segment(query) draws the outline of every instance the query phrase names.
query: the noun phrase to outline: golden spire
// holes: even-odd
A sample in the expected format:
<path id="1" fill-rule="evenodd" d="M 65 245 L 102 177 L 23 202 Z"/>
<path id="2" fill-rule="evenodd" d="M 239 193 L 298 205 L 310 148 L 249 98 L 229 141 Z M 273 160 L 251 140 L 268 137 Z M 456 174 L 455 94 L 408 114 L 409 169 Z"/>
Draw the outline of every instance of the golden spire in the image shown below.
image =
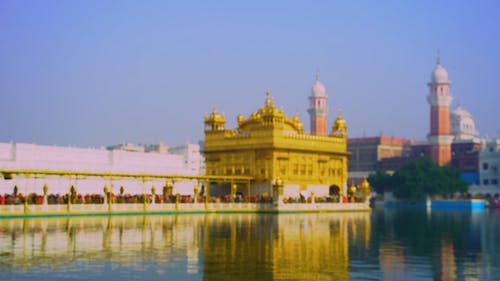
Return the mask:
<path id="1" fill-rule="evenodd" d="M 366 178 L 366 176 L 363 180 L 363 181 L 360 185 L 360 190 L 363 191 L 370 191 L 370 185 Z"/>
<path id="2" fill-rule="evenodd" d="M 270 93 L 269 87 L 266 91 L 266 98 L 265 103 L 266 107 L 267 107 L 271 106 Z"/>
<path id="3" fill-rule="evenodd" d="M 347 130 L 346 122 L 343 118 L 339 109 L 339 113 L 334 123 L 333 129 L 333 133 L 345 133 Z"/>
<path id="4" fill-rule="evenodd" d="M 205 115 L 205 123 L 209 122 L 224 123 L 225 123 L 225 115 L 223 112 L 222 115 L 220 115 L 217 110 L 216 106 L 213 106 L 213 109 L 211 114 L 209 115 Z"/>
<path id="5" fill-rule="evenodd" d="M 237 115 L 237 120 L 238 126 L 242 124 L 244 122 L 244 118 L 242 114 L 241 113 Z"/>
<path id="6" fill-rule="evenodd" d="M 351 186 L 349 188 L 349 193 L 352 195 L 356 193 L 357 189 L 354 183 L 354 180 L 351 181 Z"/>

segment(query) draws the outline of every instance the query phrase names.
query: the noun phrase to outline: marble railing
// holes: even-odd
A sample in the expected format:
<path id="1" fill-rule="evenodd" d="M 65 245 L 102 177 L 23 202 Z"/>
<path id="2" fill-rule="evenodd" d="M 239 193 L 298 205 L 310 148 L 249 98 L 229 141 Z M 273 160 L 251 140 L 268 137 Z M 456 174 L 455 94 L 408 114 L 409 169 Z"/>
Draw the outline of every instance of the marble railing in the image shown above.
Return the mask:
<path id="1" fill-rule="evenodd" d="M 247 212 L 251 213 L 264 212 L 324 212 L 347 211 L 369 211 L 370 209 L 367 203 L 286 203 L 288 204 L 276 203 L 172 203 L 142 204 L 114 204 L 110 205 L 104 204 L 39 205 L 0 205 L 0 217 L 46 216 L 71 215 L 112 215 L 144 213 L 178 213 L 201 212 Z"/>

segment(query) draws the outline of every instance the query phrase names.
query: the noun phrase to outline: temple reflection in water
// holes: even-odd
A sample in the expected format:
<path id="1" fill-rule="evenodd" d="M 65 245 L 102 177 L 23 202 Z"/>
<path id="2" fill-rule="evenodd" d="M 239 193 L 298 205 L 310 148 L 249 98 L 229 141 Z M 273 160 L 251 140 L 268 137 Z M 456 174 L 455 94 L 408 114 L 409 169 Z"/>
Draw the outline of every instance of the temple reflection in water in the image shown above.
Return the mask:
<path id="1" fill-rule="evenodd" d="M 348 248 L 350 236 L 364 241 L 366 246 L 370 237 L 370 219 L 369 214 L 356 214 L 313 215 L 246 216 L 237 225 L 219 216 L 217 223 L 210 224 L 206 233 L 210 239 L 205 239 L 205 277 L 209 280 L 213 280 L 222 272 L 241 272 L 249 279 L 262 279 L 261 272 L 269 272 L 269 279 L 293 279 L 298 280 L 319 279 L 348 280 L 349 273 L 348 269 L 349 261 Z"/>
<path id="2" fill-rule="evenodd" d="M 154 270 L 157 275 L 167 275 L 173 270 L 201 276 L 206 280 L 220 279 L 223 271 L 225 278 L 270 280 L 277 279 L 319 280 L 324 279 L 349 280 L 349 243 L 360 243 L 368 248 L 370 237 L 370 213 L 349 214 L 298 214 L 282 215 L 262 214 L 141 216 L 87 217 L 3 220 L 0 226 L 0 265 L 3 270 L 29 271 L 38 268 L 59 269 L 74 265 L 75 261 L 92 261 L 98 263 L 90 270 L 97 272 L 104 269 L 99 267 L 99 261 L 111 261 L 113 269 L 141 267 L 133 270 Z"/>
<path id="3" fill-rule="evenodd" d="M 0 219 L 0 280 L 171 280 L 498 280 L 500 270 L 500 211 L 483 212 L 439 211 L 430 212 L 416 209 L 377 209 L 370 213 L 260 214 L 211 214 L 91 217 L 28 219 Z"/>

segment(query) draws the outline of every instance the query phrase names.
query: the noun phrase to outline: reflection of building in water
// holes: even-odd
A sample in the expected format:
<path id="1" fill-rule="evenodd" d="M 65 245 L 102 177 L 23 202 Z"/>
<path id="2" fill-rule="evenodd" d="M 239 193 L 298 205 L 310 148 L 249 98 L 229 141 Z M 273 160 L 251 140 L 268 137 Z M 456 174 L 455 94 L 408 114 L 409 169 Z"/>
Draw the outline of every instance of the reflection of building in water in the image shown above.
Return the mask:
<path id="1" fill-rule="evenodd" d="M 349 218 L 345 217 L 340 217 L 327 223 L 317 223 L 322 218 L 317 216 L 315 217 L 303 217 L 298 221 L 291 217 L 284 217 L 279 219 L 279 224 L 282 225 L 279 231 L 280 242 L 273 245 L 273 264 L 276 269 L 274 272 L 274 278 L 278 280 L 288 280 L 292 279 L 301 280 L 306 280 L 310 279 L 319 280 L 349 280 L 348 228 L 354 224 L 349 224 Z M 310 272 L 317 272 L 317 276 L 312 277 Z"/>
<path id="2" fill-rule="evenodd" d="M 456 268 L 453 243 L 442 239 L 441 244 L 440 251 L 439 255 L 435 255 L 435 262 L 436 264 L 434 270 L 434 281 L 454 281 L 456 274 Z"/>
<path id="3" fill-rule="evenodd" d="M 389 210 L 385 209 L 379 212 L 380 217 L 373 220 L 373 225 L 385 224 L 383 231 L 377 234 L 382 238 L 373 237 L 376 244 L 380 239 L 379 252 L 380 270 L 382 274 L 380 280 L 412 280 L 418 277 L 431 280 L 497 280 L 494 268 L 499 257 L 500 248 L 497 241 L 500 241 L 498 216 L 492 218 L 489 214 L 482 212 L 463 212 L 435 211 L 431 212 L 399 209 Z"/>
<path id="4" fill-rule="evenodd" d="M 271 276 L 269 272 L 272 265 L 269 258 L 272 254 L 272 245 L 275 235 L 274 230 L 278 227 L 274 215 L 231 215 L 231 219 L 224 215 L 212 216 L 206 221 L 203 230 L 203 269 L 204 280 L 237 280 L 241 279 L 252 280 L 272 280 Z"/>
<path id="5" fill-rule="evenodd" d="M 244 216 L 236 223 L 223 220 L 206 225 L 204 237 L 210 240 L 204 242 L 204 279 L 216 281 L 221 272 L 226 272 L 225 278 L 229 280 L 247 279 L 256 280 L 349 280 L 349 260 L 348 249 L 350 240 L 358 240 L 370 239 L 370 233 L 364 233 L 370 229 L 370 215 L 362 212 L 352 214 L 340 214 L 274 215 Z M 270 272 L 269 276 L 264 277 L 258 274 L 262 272 Z M 348 237 L 354 234 L 360 237 Z"/>
<path id="6" fill-rule="evenodd" d="M 158 263 L 160 268 L 168 269 L 172 264 L 173 259 L 180 257 L 187 259 L 186 267 L 183 271 L 194 273 L 199 273 L 199 229 L 204 217 L 184 215 L 185 216 L 136 216 L 55 218 L 47 219 L 15 219 L 3 221 L 0 227 L 0 247 L 3 253 L 10 253 L 8 263 L 28 270 L 35 266 L 63 267 L 69 265 L 76 259 L 111 261 L 115 263 L 117 267 L 138 267 L 137 262 L 151 262 Z"/>
<path id="7" fill-rule="evenodd" d="M 257 280 L 291 279 L 300 280 L 349 280 L 349 241 L 362 241 L 367 245 L 370 238 L 370 214 L 366 213 L 340 214 L 302 214 L 284 215 L 262 214 L 142 216 L 86 217 L 40 219 L 4 219 L 0 225 L 0 268 L 14 268 L 26 271 L 41 267 L 57 268 L 62 269 L 73 266 L 76 261 L 91 261 L 100 266 L 109 261 L 117 268 L 130 268 L 139 270 L 146 264 L 155 264 L 156 273 L 168 275 L 173 271 L 201 275 L 206 280 L 220 280 L 222 273 L 225 280 L 238 280 L 242 279 Z M 95 275 L 104 268 L 96 268 Z"/>
<path id="8" fill-rule="evenodd" d="M 500 276 L 498 271 L 491 270 L 491 268 L 497 268 L 500 260 L 500 210 L 496 209 L 496 210 L 490 212 L 486 215 L 482 213 L 477 214 L 476 221 L 481 222 L 477 224 L 481 234 L 480 241 L 480 248 L 482 253 L 488 253 L 489 259 L 482 259 L 482 262 L 487 265 L 487 269 L 476 267 L 475 269 L 477 273 L 483 270 L 483 275 L 488 277 L 491 279 Z"/>
<path id="9" fill-rule="evenodd" d="M 405 280 L 405 270 L 406 272 L 405 263 L 405 258 L 403 250 L 403 247 L 398 247 L 394 245 L 393 241 L 381 243 L 379 251 L 379 256 L 381 271 L 382 273 L 381 280 Z"/>

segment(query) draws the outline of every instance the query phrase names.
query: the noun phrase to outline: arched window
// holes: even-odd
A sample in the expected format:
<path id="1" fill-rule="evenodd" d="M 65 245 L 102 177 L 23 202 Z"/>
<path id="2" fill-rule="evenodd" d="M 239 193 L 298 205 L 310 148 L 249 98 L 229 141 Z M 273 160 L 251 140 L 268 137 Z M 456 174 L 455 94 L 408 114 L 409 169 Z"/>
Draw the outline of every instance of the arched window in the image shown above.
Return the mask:
<path id="1" fill-rule="evenodd" d="M 489 166 L 487 162 L 484 162 L 483 165 L 483 170 L 488 170 L 489 168 Z"/>

